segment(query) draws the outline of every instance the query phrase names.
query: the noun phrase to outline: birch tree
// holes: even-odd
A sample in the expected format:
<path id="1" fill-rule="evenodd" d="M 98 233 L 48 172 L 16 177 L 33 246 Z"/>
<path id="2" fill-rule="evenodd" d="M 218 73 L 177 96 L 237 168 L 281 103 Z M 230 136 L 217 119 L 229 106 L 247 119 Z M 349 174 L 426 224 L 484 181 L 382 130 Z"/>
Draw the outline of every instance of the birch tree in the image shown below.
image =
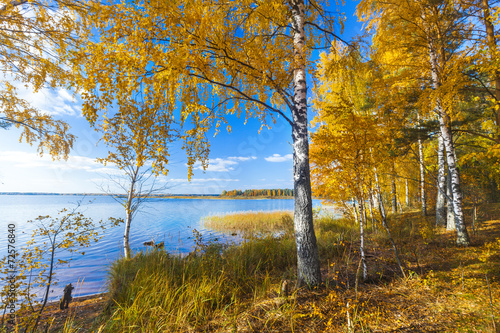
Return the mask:
<path id="1" fill-rule="evenodd" d="M 144 204 L 146 199 L 153 194 L 161 192 L 167 186 L 158 186 L 151 167 L 147 166 L 146 153 L 151 150 L 151 146 L 168 156 L 168 146 L 175 137 L 174 130 L 166 131 L 169 135 L 162 137 L 159 141 L 155 134 L 147 124 L 152 119 L 157 121 L 156 110 L 144 106 L 141 102 L 131 101 L 129 104 L 125 104 L 111 117 L 106 120 L 106 129 L 98 128 L 104 135 L 103 139 L 110 150 L 106 158 L 99 158 L 98 161 L 104 164 L 111 163 L 120 169 L 121 175 L 110 174 L 107 186 L 101 184 L 101 189 L 108 193 L 116 194 L 115 189 L 109 186 L 113 185 L 124 193 L 124 197 L 119 196 L 114 197 L 125 209 L 125 222 L 123 239 L 124 257 L 128 259 L 132 256 L 130 245 L 130 230 L 133 218 Z"/>
<path id="2" fill-rule="evenodd" d="M 206 167 L 209 145 L 206 133 L 212 128 L 218 130 L 223 126 L 230 130 L 226 115 L 235 114 L 246 119 L 254 117 L 260 120 L 263 126 L 269 126 L 276 121 L 284 121 L 290 125 L 293 144 L 293 167 L 295 198 L 295 232 L 298 255 L 298 284 L 318 285 L 321 280 L 317 247 L 312 221 L 312 210 L 309 163 L 306 72 L 314 70 L 310 59 L 312 50 L 328 42 L 331 35 L 333 20 L 322 8 L 322 2 L 300 0 L 256 2 L 252 1 L 175 1 L 99 3 L 81 20 L 85 25 L 85 34 L 81 34 L 82 48 L 73 54 L 74 68 L 78 75 L 76 83 L 83 91 L 83 112 L 92 123 L 106 122 L 106 114 L 112 111 L 113 102 L 120 105 L 140 92 L 144 94 L 144 105 L 154 105 L 167 122 L 174 121 L 179 127 L 179 137 L 187 154 L 190 178 L 194 162 L 199 161 Z M 165 163 L 157 163 L 159 154 L 152 151 L 155 171 L 164 172 Z M 159 136 L 164 132 L 152 121 L 149 125 Z"/>
<path id="3" fill-rule="evenodd" d="M 447 168 L 446 181 L 447 206 L 446 223 L 446 229 L 450 231 L 456 230 L 455 217 L 453 205 L 454 205 L 453 199 L 453 195 L 451 178 L 451 174 L 449 168 Z"/>
<path id="4" fill-rule="evenodd" d="M 442 98 L 438 96 L 435 102 L 436 111 L 437 110 L 441 133 L 446 151 L 447 162 L 451 180 L 451 192 L 453 196 L 453 210 L 455 217 L 455 224 L 457 232 L 457 244 L 466 246 L 470 244 L 469 238 L 465 224 L 462 208 L 462 193 L 455 155 L 455 150 L 451 128 L 451 120 L 448 109 L 443 106 Z M 442 35 L 440 23 L 448 21 L 439 16 L 441 9 L 443 15 L 446 15 L 446 2 L 440 5 L 442 6 L 432 4 L 429 8 L 437 14 L 429 24 L 424 23 L 424 27 L 431 27 L 427 32 L 429 52 L 429 59 L 431 70 L 432 85 L 433 89 L 439 91 L 442 86 L 444 71 L 446 68 L 446 63 L 448 56 L 445 49 L 447 43 Z M 450 11 L 455 12 L 454 7 Z"/>
<path id="5" fill-rule="evenodd" d="M 370 64 L 361 61 L 361 53 L 354 43 L 350 48 L 338 43 L 332 46 L 330 53 L 321 55 L 318 75 L 320 83 L 315 91 L 314 105 L 318 112 L 317 116 L 313 119 L 313 124 L 317 127 L 312 135 L 311 157 L 314 192 L 318 195 L 346 208 L 352 203 L 355 224 L 359 224 L 360 236 L 360 266 L 363 278 L 367 278 L 367 262 L 365 254 L 366 239 L 365 234 L 367 223 L 365 202 L 371 188 L 373 179 L 372 156 L 376 152 L 377 157 L 376 161 L 382 163 L 383 157 L 387 157 L 387 138 L 385 134 L 373 113 L 367 91 L 370 80 Z"/>
<path id="6" fill-rule="evenodd" d="M 395 166 L 393 163 L 390 177 L 391 185 L 391 201 L 392 211 L 393 213 L 397 213 L 397 205 L 398 201 L 397 197 L 396 180 Z"/>
<path id="7" fill-rule="evenodd" d="M 124 207 L 125 212 L 123 241 L 124 257 L 130 259 L 132 256 L 130 245 L 130 232 L 133 219 L 146 202 L 145 201 L 152 195 L 160 192 L 167 187 L 163 186 L 157 186 L 156 180 L 153 176 L 152 169 L 143 165 L 137 165 L 136 155 L 130 158 L 123 156 L 113 162 L 113 160 L 106 161 L 119 165 L 123 175 L 109 175 L 107 186 L 101 184 L 101 188 L 106 192 L 115 195 L 114 199 Z M 114 185 L 114 187 L 123 192 L 124 196 L 120 196 L 121 193 L 117 193 L 115 189 L 111 188 L 110 185 Z"/>

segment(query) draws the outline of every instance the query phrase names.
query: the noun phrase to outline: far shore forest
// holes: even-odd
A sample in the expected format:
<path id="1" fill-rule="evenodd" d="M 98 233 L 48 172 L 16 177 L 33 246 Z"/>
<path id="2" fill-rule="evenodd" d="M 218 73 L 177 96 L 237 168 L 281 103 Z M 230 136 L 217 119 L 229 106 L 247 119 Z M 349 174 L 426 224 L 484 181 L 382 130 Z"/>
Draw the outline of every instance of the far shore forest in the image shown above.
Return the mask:
<path id="1" fill-rule="evenodd" d="M 294 197 L 294 190 L 290 189 L 247 189 L 243 191 L 241 190 L 232 190 L 228 191 L 224 190 L 221 194 L 222 197 L 250 197 L 248 198 L 255 197 Z"/>
<path id="2" fill-rule="evenodd" d="M 64 119 L 44 111 L 22 91 L 69 91 L 79 98 L 82 114 L 108 153 L 96 161 L 118 167 L 123 177 L 108 180 L 122 190 L 123 215 L 99 221 L 86 217 L 80 203 L 63 209 L 53 216 L 41 215 L 33 220 L 32 240 L 2 259 L 0 269 L 2 310 L 0 332 L 499 332 L 500 255 L 500 0 L 362 0 L 356 3 L 356 18 L 364 24 L 361 36 L 342 38 L 346 21 L 341 3 L 311 0 L 227 1 L 107 1 L 53 0 L 49 1 L 5 0 L 0 6 L 0 69 L 0 130 L 21 129 L 20 141 L 36 146 L 39 152 L 60 160 L 69 157 L 77 139 Z M 240 212 L 206 217 L 201 224 L 239 240 L 225 243 L 192 229 L 196 247 L 186 257 L 165 252 L 163 244 L 147 241 L 148 250 L 132 252 L 130 244 L 133 220 L 145 199 L 165 192 L 153 179 L 160 174 L 167 175 L 169 159 L 175 144 L 185 152 L 187 178 L 191 179 L 196 168 L 208 169 L 212 132 L 239 130 L 234 115 L 244 124 L 250 117 L 269 129 L 279 122 L 289 126 L 293 164 L 293 190 L 226 190 L 220 198 L 287 197 L 295 199 L 294 212 Z M 60 266 L 71 264 L 56 257 L 63 251 L 86 256 L 110 228 L 123 228 L 123 256 L 110 264 L 105 294 L 92 298 L 93 305 L 75 299 L 68 309 L 47 303 Z M 334 206 L 344 217 L 340 219 L 312 208 L 313 195 Z M 16 236 L 13 227 L 9 226 L 9 243 Z M 70 300 L 68 284 L 63 300 Z"/>

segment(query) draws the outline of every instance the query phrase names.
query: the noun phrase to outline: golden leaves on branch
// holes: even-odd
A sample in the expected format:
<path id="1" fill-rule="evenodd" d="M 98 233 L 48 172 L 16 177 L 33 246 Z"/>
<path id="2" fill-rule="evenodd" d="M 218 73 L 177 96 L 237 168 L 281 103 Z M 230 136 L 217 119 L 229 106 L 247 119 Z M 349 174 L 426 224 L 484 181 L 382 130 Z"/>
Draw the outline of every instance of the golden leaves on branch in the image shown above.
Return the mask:
<path id="1" fill-rule="evenodd" d="M 62 156 L 66 158 L 74 141 L 74 136 L 68 134 L 69 126 L 65 123 L 55 119 L 37 109 L 35 105 L 30 105 L 28 101 L 21 99 L 15 87 L 23 86 L 36 92 L 46 88 L 65 87 L 71 75 L 65 63 L 64 55 L 71 47 L 74 35 L 79 29 L 76 18 L 79 12 L 85 8 L 79 1 L 63 2 L 58 1 L 52 2 L 4 1 L 0 6 L 2 19 L 0 25 L 0 68 L 5 75 L 0 80 L 0 121 L 23 128 L 20 140 L 32 144 L 38 141 L 38 152 L 42 154 L 47 152 L 54 157 Z"/>

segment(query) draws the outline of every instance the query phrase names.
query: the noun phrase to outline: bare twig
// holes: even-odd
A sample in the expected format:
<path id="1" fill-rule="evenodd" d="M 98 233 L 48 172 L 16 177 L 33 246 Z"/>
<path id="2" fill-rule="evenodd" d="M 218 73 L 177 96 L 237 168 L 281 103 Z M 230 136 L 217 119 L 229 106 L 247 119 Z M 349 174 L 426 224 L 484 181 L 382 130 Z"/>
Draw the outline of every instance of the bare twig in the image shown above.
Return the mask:
<path id="1" fill-rule="evenodd" d="M 356 300 L 358 297 L 358 287 L 359 277 L 361 268 L 362 260 L 362 256 L 359 261 L 358 267 L 356 272 L 355 287 L 355 294 Z"/>
<path id="2" fill-rule="evenodd" d="M 464 290 L 464 272 L 463 268 L 462 261 L 460 261 L 461 275 L 462 290 Z"/>

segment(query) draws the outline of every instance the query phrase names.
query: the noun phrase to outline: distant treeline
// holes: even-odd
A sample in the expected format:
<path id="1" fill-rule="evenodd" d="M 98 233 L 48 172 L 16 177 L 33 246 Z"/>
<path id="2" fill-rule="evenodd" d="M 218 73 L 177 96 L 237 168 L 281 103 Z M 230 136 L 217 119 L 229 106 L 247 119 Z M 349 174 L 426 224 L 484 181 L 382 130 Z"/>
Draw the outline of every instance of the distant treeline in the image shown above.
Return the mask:
<path id="1" fill-rule="evenodd" d="M 236 197 L 236 196 L 253 197 L 263 196 L 270 197 L 294 197 L 294 189 L 248 189 L 244 191 L 240 190 L 223 191 L 221 196 Z"/>

